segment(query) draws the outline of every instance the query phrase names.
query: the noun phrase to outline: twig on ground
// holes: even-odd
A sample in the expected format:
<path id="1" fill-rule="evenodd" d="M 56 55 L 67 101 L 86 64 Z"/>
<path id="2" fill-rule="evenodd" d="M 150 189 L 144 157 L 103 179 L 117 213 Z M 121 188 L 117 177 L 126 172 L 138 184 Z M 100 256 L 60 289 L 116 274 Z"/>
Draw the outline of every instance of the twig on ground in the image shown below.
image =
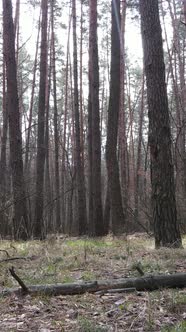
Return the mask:
<path id="1" fill-rule="evenodd" d="M 111 294 L 116 293 L 125 293 L 132 292 L 136 292 L 136 288 L 132 287 L 130 288 L 124 288 L 114 289 L 102 290 L 95 293 L 97 295 Z"/>
<path id="2" fill-rule="evenodd" d="M 0 252 L 2 252 L 6 253 L 7 257 L 11 257 L 10 256 L 7 250 L 3 249 L 0 249 Z"/>
<path id="3" fill-rule="evenodd" d="M 142 267 L 140 263 L 137 263 L 135 266 L 135 268 L 138 272 L 140 275 L 140 276 L 144 276 L 144 270 L 143 272 Z"/>
<path id="4" fill-rule="evenodd" d="M 33 259 L 34 255 L 33 257 L 11 257 L 4 259 L 0 260 L 0 264 L 1 263 L 17 260 L 29 260 Z"/>
<path id="5" fill-rule="evenodd" d="M 9 258 L 0 260 L 0 263 L 12 261 L 17 260 L 25 260 L 28 258 L 22 257 L 11 257 Z"/>

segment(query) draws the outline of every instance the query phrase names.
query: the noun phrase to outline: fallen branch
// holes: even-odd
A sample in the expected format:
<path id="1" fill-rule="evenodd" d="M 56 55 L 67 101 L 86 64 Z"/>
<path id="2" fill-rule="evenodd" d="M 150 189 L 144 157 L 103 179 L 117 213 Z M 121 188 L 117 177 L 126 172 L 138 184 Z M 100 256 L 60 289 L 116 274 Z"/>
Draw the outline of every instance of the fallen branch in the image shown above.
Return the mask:
<path id="1" fill-rule="evenodd" d="M 31 256 L 33 257 L 11 257 L 4 259 L 0 260 L 0 263 L 9 262 L 9 261 L 22 260 L 31 260 L 35 258 L 35 256 Z"/>
<path id="2" fill-rule="evenodd" d="M 12 261 L 17 260 L 25 260 L 28 258 L 22 257 L 11 257 L 9 258 L 8 258 L 0 260 L 0 263 Z"/>
<path id="3" fill-rule="evenodd" d="M 27 287 L 23 281 L 21 279 L 15 272 L 13 265 L 11 268 L 9 268 L 10 273 L 14 279 L 18 282 L 22 289 L 22 291 L 24 294 L 28 294 L 29 292 L 28 288 Z"/>
<path id="4" fill-rule="evenodd" d="M 0 249 L 0 252 L 2 252 L 6 253 L 7 257 L 11 257 L 10 256 L 7 250 Z"/>
<path id="5" fill-rule="evenodd" d="M 182 21 L 180 21 L 180 23 L 186 26 L 186 23 Z"/>
<path id="6" fill-rule="evenodd" d="M 135 266 L 135 268 L 138 272 L 140 275 L 140 276 L 144 276 L 145 273 L 144 272 L 140 263 L 139 261 Z"/>
<path id="7" fill-rule="evenodd" d="M 138 291 L 151 291 L 164 288 L 181 288 L 186 287 L 186 273 L 176 273 L 178 274 L 166 275 L 159 275 L 151 276 L 136 278 L 127 278 L 108 280 L 104 280 L 89 282 L 68 283 L 64 284 L 38 285 L 33 285 L 26 287 L 28 292 L 31 294 L 56 295 L 68 295 L 83 294 L 87 292 L 92 293 L 105 290 L 116 289 L 116 293 L 118 289 L 134 288 Z M 0 296 L 11 295 L 9 294 L 15 293 L 19 295 L 23 293 L 22 288 L 20 289 L 6 289 L 1 292 Z"/>

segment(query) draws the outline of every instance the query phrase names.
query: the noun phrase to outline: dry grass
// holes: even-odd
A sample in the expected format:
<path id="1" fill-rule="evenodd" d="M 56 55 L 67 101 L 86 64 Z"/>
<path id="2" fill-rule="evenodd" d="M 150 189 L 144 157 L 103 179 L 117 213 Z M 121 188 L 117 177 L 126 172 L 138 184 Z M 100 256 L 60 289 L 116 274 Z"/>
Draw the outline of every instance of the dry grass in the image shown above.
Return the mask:
<path id="1" fill-rule="evenodd" d="M 78 331 L 85 332 L 118 331 L 146 331 L 163 332 L 186 331 L 186 325 L 184 321 L 186 317 L 186 290 L 163 290 L 150 293 L 142 292 L 136 293 L 104 295 L 86 294 L 81 296 L 37 297 L 26 296 L 25 298 L 10 297 L 1 299 L 0 314 L 0 331 Z M 71 282 L 79 280 L 88 280 L 116 278 L 140 275 L 136 269 L 136 263 L 140 265 L 146 275 L 150 274 L 167 273 L 186 271 L 185 249 L 179 250 L 164 249 L 154 250 L 154 241 L 144 235 L 136 234 L 125 239 L 115 239 L 111 237 L 100 239 L 56 238 L 52 237 L 46 241 L 15 242 L 0 241 L 0 249 L 7 250 L 10 256 L 30 257 L 30 260 L 18 260 L 14 262 L 0 262 L 0 288 L 17 286 L 7 270 L 13 264 L 18 275 L 24 280 L 27 285 L 38 284 Z M 6 253 L 0 251 L 0 260 L 6 258 Z M 186 246 L 186 237 L 183 242 Z"/>

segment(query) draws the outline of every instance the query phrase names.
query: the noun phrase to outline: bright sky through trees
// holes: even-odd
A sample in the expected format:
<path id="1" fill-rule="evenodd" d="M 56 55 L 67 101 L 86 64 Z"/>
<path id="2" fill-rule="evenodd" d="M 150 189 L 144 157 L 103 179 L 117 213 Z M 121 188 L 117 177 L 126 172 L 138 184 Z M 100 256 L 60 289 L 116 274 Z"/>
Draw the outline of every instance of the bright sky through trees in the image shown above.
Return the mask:
<path id="1" fill-rule="evenodd" d="M 25 43 L 26 41 L 26 47 L 29 53 L 33 58 L 35 49 L 35 44 L 37 32 L 36 26 L 37 24 L 39 13 L 39 9 L 37 8 L 34 9 L 32 6 L 27 4 L 26 4 L 24 0 L 21 4 L 20 19 L 20 30 L 22 38 L 22 42 Z M 128 50 L 130 58 L 141 63 L 142 53 L 141 37 L 140 30 L 139 20 L 137 21 L 133 19 L 131 15 L 128 15 L 126 25 L 126 46 Z M 63 9 L 62 14 L 61 22 L 68 26 L 68 10 Z M 61 41 L 59 40 L 61 44 L 66 45 L 67 33 L 64 29 L 61 35 Z M 2 13 L 2 4 L 0 1 L 0 10 Z M 15 4 L 15 0 L 13 0 L 12 3 Z"/>

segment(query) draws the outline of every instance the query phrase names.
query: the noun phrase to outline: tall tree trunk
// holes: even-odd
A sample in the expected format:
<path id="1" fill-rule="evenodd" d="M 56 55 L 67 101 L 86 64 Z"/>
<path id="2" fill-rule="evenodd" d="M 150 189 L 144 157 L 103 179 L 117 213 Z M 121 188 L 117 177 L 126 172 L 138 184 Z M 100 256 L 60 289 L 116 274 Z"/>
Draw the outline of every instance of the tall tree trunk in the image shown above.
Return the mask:
<path id="1" fill-rule="evenodd" d="M 5 57 L 3 56 L 3 100 L 2 104 L 3 120 L 3 127 L 1 141 L 1 146 L 0 167 L 0 194 L 1 192 L 0 198 L 1 206 L 1 210 L 4 210 L 5 206 L 7 189 L 7 156 L 6 152 L 7 144 L 8 121 L 7 97 L 6 84 L 6 70 Z M 6 222 L 5 213 L 2 211 L 0 214 L 1 225 L 0 228 L 1 235 L 5 235 L 7 227 Z M 3 44 L 3 53 L 4 55 L 4 42 Z"/>
<path id="2" fill-rule="evenodd" d="M 55 184 L 56 204 L 56 230 L 60 232 L 61 226 L 61 218 L 60 199 L 60 186 L 59 165 L 59 136 L 58 131 L 59 133 L 58 126 L 58 114 L 57 97 L 56 76 L 56 56 L 55 43 L 54 22 L 54 3 L 52 3 L 51 6 L 51 22 L 52 42 L 52 63 L 53 83 L 53 89 L 54 109 L 54 135 L 55 155 Z"/>
<path id="3" fill-rule="evenodd" d="M 28 125 L 26 141 L 25 156 L 25 174 L 27 174 L 28 169 L 29 153 L 30 143 L 30 139 L 32 128 L 32 120 L 34 101 L 35 94 L 36 78 L 37 71 L 38 57 L 39 42 L 40 28 L 41 25 L 40 18 L 39 16 L 38 31 L 36 45 L 35 57 L 34 61 L 33 72 L 32 86 L 31 91 L 31 97 L 30 101 L 29 114 Z"/>
<path id="4" fill-rule="evenodd" d="M 62 204 L 61 207 L 62 227 L 62 232 L 66 231 L 66 219 L 65 198 L 65 187 L 66 183 L 65 179 L 66 167 L 65 163 L 66 159 L 66 145 L 67 125 L 67 114 L 68 110 L 69 92 L 69 57 L 70 39 L 71 23 L 72 21 L 71 8 L 69 14 L 68 34 L 67 41 L 66 54 L 65 83 L 65 90 L 64 95 L 65 93 L 64 107 L 64 111 L 63 130 L 62 151 L 62 157 L 61 178 L 61 200 Z M 70 206 L 69 204 L 68 207 Z"/>
<path id="5" fill-rule="evenodd" d="M 83 28 L 83 1 L 81 1 L 81 8 L 80 27 L 80 140 L 81 146 L 82 162 L 83 168 L 84 166 L 84 124 L 83 107 L 83 36 L 84 38 L 83 30 L 84 26 Z"/>
<path id="6" fill-rule="evenodd" d="M 169 2 L 169 10 L 171 14 L 173 30 L 174 31 L 173 36 L 173 43 L 172 50 L 170 50 L 168 36 L 165 19 L 164 15 L 162 15 L 164 31 L 166 44 L 167 46 L 167 50 L 169 58 L 169 69 L 167 81 L 168 84 L 169 73 L 172 80 L 173 98 L 174 98 L 175 108 L 176 118 L 175 116 L 176 126 L 175 153 L 176 183 L 176 190 L 177 204 L 178 218 L 180 217 L 181 220 L 184 220 L 185 211 L 185 204 L 184 199 L 185 195 L 184 180 L 184 166 L 185 144 L 185 140 L 184 135 L 185 132 L 183 118 L 183 107 L 182 98 L 180 98 L 181 93 L 179 87 L 178 76 L 180 71 L 178 68 L 181 62 L 177 60 L 179 59 L 180 55 L 178 56 L 177 52 L 180 53 L 180 47 L 176 47 L 175 48 L 175 44 L 178 46 L 177 39 L 177 34 L 176 30 L 175 21 L 177 21 L 174 16 Z M 164 10 L 163 3 L 161 3 L 161 11 L 163 14 Z"/>
<path id="7" fill-rule="evenodd" d="M 121 51 L 120 74 L 120 91 L 121 89 L 120 98 L 120 102 L 119 121 L 118 140 L 119 160 L 119 164 L 121 183 L 121 189 L 122 195 L 123 207 L 126 212 L 127 209 L 128 201 L 128 197 L 127 174 L 127 167 L 128 169 L 127 160 L 128 160 L 127 155 L 127 149 L 126 126 L 126 122 L 125 99 L 125 61 L 126 63 L 125 56 L 125 36 L 126 14 L 126 9 L 127 5 L 126 0 L 122 1 L 121 22 Z"/>
<path id="8" fill-rule="evenodd" d="M 89 81 L 89 88 L 88 107 L 88 231 L 90 235 L 96 234 L 95 233 L 95 227 L 93 223 L 93 165 L 92 142 L 92 102 L 90 96 L 90 79 Z"/>
<path id="9" fill-rule="evenodd" d="M 79 235 L 84 235 L 87 231 L 87 226 L 86 203 L 85 186 L 84 175 L 84 170 L 82 164 L 81 152 L 80 135 L 80 127 L 79 110 L 79 106 L 78 83 L 78 76 L 77 53 L 77 46 L 76 23 L 76 0 L 73 0 L 72 3 L 73 30 L 73 63 L 74 85 L 74 101 L 75 123 L 75 135 L 76 157 L 75 161 L 76 165 L 76 180 L 77 184 L 78 206 L 78 218 Z"/>
<path id="10" fill-rule="evenodd" d="M 133 210 L 134 206 L 135 188 L 135 161 L 134 142 L 134 112 L 132 107 L 131 96 L 131 77 L 129 69 L 128 71 L 128 86 L 127 97 L 128 101 L 129 117 L 129 122 L 128 133 L 127 137 L 129 141 L 129 145 L 128 162 L 129 165 L 128 168 L 130 171 L 128 170 L 128 179 L 129 177 L 128 186 L 129 196 L 130 196 L 129 200 L 130 206 Z"/>
<path id="11" fill-rule="evenodd" d="M 89 97 L 90 99 L 89 104 L 89 108 L 88 112 L 92 114 L 88 116 L 91 120 L 89 127 L 91 139 L 88 143 L 93 145 L 89 150 L 92 154 L 89 161 L 89 168 L 93 169 L 88 173 L 92 175 L 92 181 L 90 181 L 92 186 L 89 190 L 92 194 L 92 209 L 93 209 L 90 213 L 90 219 L 89 221 L 92 235 L 100 236 L 104 235 L 103 214 L 102 207 L 101 184 L 101 145 L 100 122 L 99 97 L 99 76 L 98 53 L 97 30 L 97 0 L 90 0 L 90 17 L 89 40 Z"/>
<path id="12" fill-rule="evenodd" d="M 179 87 L 177 77 L 177 57 L 175 53 L 174 58 L 173 60 L 173 52 L 171 53 L 169 46 L 168 40 L 168 36 L 166 26 L 165 17 L 162 15 L 163 21 L 163 23 L 165 38 L 169 60 L 169 70 L 172 81 L 174 96 L 175 103 L 176 117 L 176 128 L 177 134 L 175 147 L 176 163 L 176 190 L 183 193 L 183 189 L 184 173 L 183 175 L 184 167 L 182 158 L 183 156 L 184 150 L 184 146 L 182 128 L 182 120 L 181 122 L 182 114 L 182 108 L 179 91 Z M 163 3 L 161 3 L 161 10 L 162 14 L 164 10 L 163 5 Z M 181 195 L 182 196 L 181 201 L 183 198 L 183 196 Z M 175 36 L 175 32 L 174 30 L 174 34 Z"/>
<path id="13" fill-rule="evenodd" d="M 155 242 L 156 248 L 163 246 L 175 248 L 181 246 L 181 237 L 177 220 L 177 216 L 175 196 L 174 173 L 171 148 L 172 148 L 169 114 L 167 93 L 165 79 L 165 68 L 163 54 L 163 47 L 159 15 L 158 0 L 140 0 L 141 24 L 142 37 L 143 41 L 144 59 L 144 63 L 147 85 L 147 95 L 149 114 L 149 140 L 151 164 L 152 198 L 153 217 L 155 237 Z"/>
<path id="14" fill-rule="evenodd" d="M 20 24 L 19 25 L 20 17 L 20 0 L 16 0 L 15 16 L 14 21 L 14 32 L 16 48 L 16 62 L 18 67 L 19 48 L 19 36 L 20 30 L 19 32 L 20 28 L 19 30 Z"/>
<path id="15" fill-rule="evenodd" d="M 179 114 L 177 113 L 178 124 L 177 147 L 176 145 L 177 151 L 177 176 L 179 191 L 183 199 L 185 195 L 186 191 L 186 161 L 185 156 L 186 158 L 185 145 L 185 132 L 186 110 L 186 89 L 184 73 L 185 71 L 184 65 L 184 61 L 182 57 L 182 47 L 180 41 L 179 31 L 178 24 L 179 19 L 176 12 L 176 5 L 174 0 L 172 1 L 168 0 L 168 6 L 172 22 L 173 34 L 174 45 L 175 67 L 176 68 L 175 73 L 175 77 L 177 77 L 177 70 L 178 68 L 179 83 L 180 89 L 178 89 L 180 106 Z M 175 94 L 175 99 L 177 97 Z"/>
<path id="16" fill-rule="evenodd" d="M 124 230 L 125 218 L 122 205 L 122 200 L 120 183 L 119 174 L 119 169 L 116 150 L 117 150 L 118 124 L 119 111 L 120 103 L 120 60 L 121 56 L 120 47 L 120 0 L 112 0 L 112 20 L 111 43 L 111 65 L 110 88 L 110 93 L 108 115 L 107 139 L 106 146 L 106 158 L 108 178 L 108 182 L 110 198 L 111 210 L 112 230 L 114 234 L 121 234 Z"/>
<path id="17" fill-rule="evenodd" d="M 14 27 L 12 15 L 12 5 L 11 0 L 3 0 L 3 29 L 4 49 L 4 53 L 6 64 L 7 90 L 7 103 L 9 122 L 10 150 L 10 156 L 12 175 L 13 194 L 14 202 L 14 237 L 16 238 L 27 239 L 29 236 L 29 230 L 27 208 L 27 202 L 25 192 L 25 186 L 23 172 L 22 147 L 22 139 L 20 127 L 20 122 L 19 105 L 18 98 L 17 75 L 15 53 L 15 48 Z"/>
<path id="18" fill-rule="evenodd" d="M 53 210 L 53 206 L 52 202 L 53 202 L 51 177 L 50 166 L 50 136 L 49 129 L 50 107 L 50 98 L 51 88 L 52 56 L 52 41 L 51 43 L 52 38 L 50 34 L 50 21 L 48 24 L 48 41 L 47 46 L 48 50 L 49 58 L 47 62 L 46 79 L 46 86 L 45 107 L 46 116 L 45 121 L 45 152 L 46 150 L 45 157 L 45 178 L 44 183 L 46 192 L 45 199 L 46 204 L 48 207 L 48 211 L 47 216 L 45 222 L 46 231 L 49 233 L 52 232 L 53 234 L 55 230 L 52 216 Z"/>
<path id="19" fill-rule="evenodd" d="M 35 203 L 34 236 L 40 239 L 44 238 L 43 225 L 43 195 L 44 175 L 45 153 L 45 148 L 44 144 L 45 142 L 44 138 L 45 122 L 45 111 L 46 89 L 46 82 L 47 60 L 47 29 L 48 7 L 48 0 L 42 0 L 41 6 L 42 12 L 41 35 L 41 43 L 40 66 L 40 71 L 39 94 L 38 117 L 38 124 L 37 147 L 36 170 L 36 192 Z"/>
<path id="20" fill-rule="evenodd" d="M 135 197 L 134 216 L 134 220 L 137 224 L 138 223 L 139 215 L 139 205 L 140 183 L 141 159 L 142 142 L 143 132 L 143 127 L 144 109 L 144 74 L 143 72 L 142 84 L 141 97 L 141 101 L 139 119 L 138 140 L 137 153 L 136 167 L 135 186 Z"/>

